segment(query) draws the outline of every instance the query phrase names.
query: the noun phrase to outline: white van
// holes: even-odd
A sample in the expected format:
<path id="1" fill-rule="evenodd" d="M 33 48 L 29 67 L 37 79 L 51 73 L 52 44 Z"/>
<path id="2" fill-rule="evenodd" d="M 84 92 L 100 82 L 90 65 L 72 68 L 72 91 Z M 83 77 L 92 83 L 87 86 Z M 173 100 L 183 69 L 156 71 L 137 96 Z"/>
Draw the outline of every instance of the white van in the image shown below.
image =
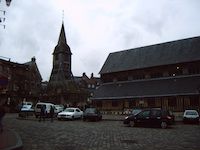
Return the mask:
<path id="1" fill-rule="evenodd" d="M 41 108 L 44 104 L 46 108 L 47 117 L 50 116 L 50 109 L 52 105 L 54 109 L 54 113 L 57 114 L 54 104 L 51 103 L 39 102 L 35 105 L 35 115 L 37 119 L 39 115 L 40 117 Z"/>

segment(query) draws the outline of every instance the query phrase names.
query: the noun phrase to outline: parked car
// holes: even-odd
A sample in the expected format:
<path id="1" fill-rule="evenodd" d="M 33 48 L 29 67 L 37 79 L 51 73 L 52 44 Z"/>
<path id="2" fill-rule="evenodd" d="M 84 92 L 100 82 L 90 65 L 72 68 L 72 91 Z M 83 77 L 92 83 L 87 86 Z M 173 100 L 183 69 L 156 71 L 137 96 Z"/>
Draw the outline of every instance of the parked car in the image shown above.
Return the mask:
<path id="1" fill-rule="evenodd" d="M 197 111 L 195 110 L 185 110 L 184 113 L 183 118 L 183 122 L 186 123 L 199 123 L 199 115 Z"/>
<path id="2" fill-rule="evenodd" d="M 54 109 L 55 116 L 56 116 L 58 112 L 57 111 L 55 108 L 55 105 L 51 103 L 40 102 L 36 104 L 35 107 L 35 115 L 37 119 L 39 115 L 40 117 L 41 107 L 44 105 L 46 109 L 46 117 L 50 117 L 50 111 L 51 105 Z"/>
<path id="3" fill-rule="evenodd" d="M 98 121 L 102 120 L 102 115 L 99 110 L 98 110 L 95 108 L 88 108 L 84 111 L 83 116 L 83 121 L 90 120 Z"/>
<path id="4" fill-rule="evenodd" d="M 157 108 L 151 108 L 149 109 L 145 109 L 138 113 L 139 114 L 127 116 L 124 120 L 124 124 L 127 124 L 131 126 L 158 126 L 162 128 L 166 128 L 170 125 L 174 123 L 174 116 L 169 110 L 165 110 Z"/>
<path id="5" fill-rule="evenodd" d="M 17 113 L 18 112 L 23 111 L 21 110 L 22 108 L 25 109 L 23 108 L 27 109 L 25 108 L 29 109 L 28 108 L 33 106 L 33 103 L 31 102 L 23 102 L 21 103 L 16 106 Z"/>
<path id="6" fill-rule="evenodd" d="M 63 111 L 64 110 L 64 106 L 62 105 L 55 105 L 55 108 L 58 113 Z"/>
<path id="7" fill-rule="evenodd" d="M 34 114 L 34 110 L 32 102 L 26 102 L 22 103 L 22 105 L 18 115 L 20 117 L 25 117 L 32 116 Z"/>
<path id="8" fill-rule="evenodd" d="M 75 119 L 82 118 L 83 114 L 83 112 L 78 108 L 74 108 L 70 107 L 72 108 L 67 108 L 63 111 L 59 113 L 58 114 L 57 116 L 58 120 L 65 119 L 69 119 L 74 120 Z"/>
<path id="9" fill-rule="evenodd" d="M 31 102 L 23 102 L 21 107 L 20 111 L 26 111 L 33 110 L 31 111 L 35 110 L 33 108 L 33 103 Z"/>

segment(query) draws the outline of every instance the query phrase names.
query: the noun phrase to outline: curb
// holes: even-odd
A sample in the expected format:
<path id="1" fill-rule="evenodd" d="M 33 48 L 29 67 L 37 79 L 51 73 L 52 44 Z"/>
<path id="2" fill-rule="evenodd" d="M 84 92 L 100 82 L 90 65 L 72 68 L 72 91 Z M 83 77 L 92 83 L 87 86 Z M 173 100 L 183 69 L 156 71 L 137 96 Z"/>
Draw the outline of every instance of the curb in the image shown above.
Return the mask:
<path id="1" fill-rule="evenodd" d="M 23 144 L 21 138 L 18 134 L 18 133 L 10 129 L 6 129 L 9 131 L 13 133 L 16 139 L 16 141 L 15 145 L 5 148 L 1 149 L 2 150 L 22 150 L 23 148 Z"/>
<path id="2" fill-rule="evenodd" d="M 21 139 L 21 138 L 17 132 L 13 131 L 17 139 L 17 141 L 16 145 L 10 148 L 10 150 L 22 150 L 23 148 L 23 143 Z"/>
<path id="3" fill-rule="evenodd" d="M 110 117 L 106 118 L 107 117 L 102 117 L 102 120 L 107 121 L 122 121 L 125 119 L 123 118 L 114 118 Z M 23 120 L 29 120 L 34 121 L 38 121 L 38 119 L 33 117 L 29 117 L 25 118 L 21 117 L 16 117 L 16 119 Z M 182 120 L 177 120 L 179 119 L 175 120 L 175 123 L 182 123 Z"/>

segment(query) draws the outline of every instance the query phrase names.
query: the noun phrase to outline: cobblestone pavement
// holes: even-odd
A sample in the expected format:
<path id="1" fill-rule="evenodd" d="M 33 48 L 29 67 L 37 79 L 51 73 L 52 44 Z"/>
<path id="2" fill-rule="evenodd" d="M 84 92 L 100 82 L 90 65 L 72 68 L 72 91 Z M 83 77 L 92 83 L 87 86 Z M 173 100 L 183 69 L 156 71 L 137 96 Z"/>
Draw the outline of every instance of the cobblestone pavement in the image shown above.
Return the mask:
<path id="1" fill-rule="evenodd" d="M 45 149 L 50 150 L 161 150 L 200 150 L 200 125 L 187 125 L 179 124 L 175 125 L 168 129 L 150 128 L 134 127 L 127 127 L 123 125 L 122 121 L 112 121 L 90 122 L 84 122 L 80 120 L 70 121 L 59 121 L 55 120 L 52 124 L 49 120 L 44 122 L 39 122 L 35 119 L 23 120 L 17 119 L 17 114 L 8 114 L 4 119 L 4 124 L 5 128 L 13 129 L 18 132 L 22 139 L 24 146 L 24 150 L 41 150 Z"/>

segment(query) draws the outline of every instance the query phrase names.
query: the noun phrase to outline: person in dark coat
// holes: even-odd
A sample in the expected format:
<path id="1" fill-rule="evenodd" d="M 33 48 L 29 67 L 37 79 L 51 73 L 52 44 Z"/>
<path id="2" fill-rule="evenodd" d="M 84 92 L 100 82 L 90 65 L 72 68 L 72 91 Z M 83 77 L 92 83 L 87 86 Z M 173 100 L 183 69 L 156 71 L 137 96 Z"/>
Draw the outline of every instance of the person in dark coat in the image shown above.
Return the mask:
<path id="1" fill-rule="evenodd" d="M 3 106 L 1 104 L 0 107 L 0 133 L 4 132 L 3 131 L 3 126 L 2 122 L 3 118 L 5 115 L 5 110 Z"/>
<path id="2" fill-rule="evenodd" d="M 53 122 L 54 114 L 54 107 L 52 105 L 50 108 L 50 112 L 51 122 Z"/>
<path id="3" fill-rule="evenodd" d="M 44 122 L 45 121 L 46 113 L 46 106 L 44 105 L 42 105 L 41 108 L 39 121 L 41 121 L 42 118 Z"/>

